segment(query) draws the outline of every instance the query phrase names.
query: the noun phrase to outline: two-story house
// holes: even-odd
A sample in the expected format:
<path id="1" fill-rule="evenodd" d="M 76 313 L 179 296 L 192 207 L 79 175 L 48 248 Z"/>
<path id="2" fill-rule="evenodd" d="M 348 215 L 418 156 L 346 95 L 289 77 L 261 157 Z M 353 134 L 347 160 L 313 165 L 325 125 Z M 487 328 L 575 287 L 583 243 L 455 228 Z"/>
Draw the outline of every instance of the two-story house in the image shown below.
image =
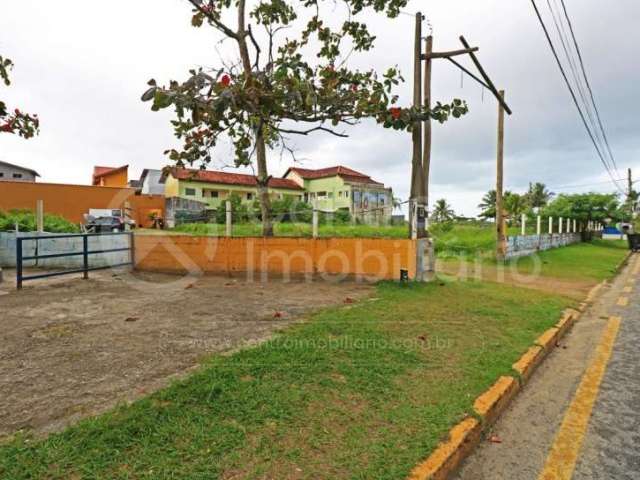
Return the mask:
<path id="1" fill-rule="evenodd" d="M 343 166 L 337 166 L 321 169 L 309 169 L 293 167 L 286 171 L 283 178 L 291 180 L 304 188 L 304 200 L 314 205 L 320 210 L 333 211 L 344 209 L 348 210 L 352 216 L 365 220 L 391 218 L 393 208 L 393 193 L 391 188 L 385 187 L 383 183 L 373 180 L 370 176 Z"/>
<path id="2" fill-rule="evenodd" d="M 255 176 L 250 175 L 217 171 L 177 168 L 166 170 L 160 181 L 165 185 L 165 197 L 170 198 L 181 198 L 187 200 L 191 200 L 206 204 L 209 209 L 216 209 L 232 195 L 238 195 L 243 203 L 251 203 L 257 199 L 257 181 Z M 268 185 L 269 194 L 272 199 L 282 199 L 286 196 L 292 196 L 299 201 L 303 199 L 303 188 L 291 179 L 271 178 Z"/>

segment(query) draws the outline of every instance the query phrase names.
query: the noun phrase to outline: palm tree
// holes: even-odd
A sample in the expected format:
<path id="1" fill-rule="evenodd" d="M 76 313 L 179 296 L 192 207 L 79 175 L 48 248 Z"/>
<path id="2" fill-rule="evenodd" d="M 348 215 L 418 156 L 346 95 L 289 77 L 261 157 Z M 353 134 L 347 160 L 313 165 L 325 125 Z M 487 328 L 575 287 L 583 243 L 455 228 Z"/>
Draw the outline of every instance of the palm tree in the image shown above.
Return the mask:
<path id="1" fill-rule="evenodd" d="M 509 216 L 510 221 L 516 220 L 520 219 L 521 215 L 527 211 L 529 207 L 526 195 L 521 195 L 516 193 L 506 192 L 504 200 L 504 206 L 506 211 Z"/>
<path id="2" fill-rule="evenodd" d="M 534 210 L 537 214 L 541 208 L 546 206 L 553 196 L 554 194 L 547 189 L 545 184 L 538 182 L 534 184 L 530 183 L 529 185 L 529 189 L 526 195 L 528 203 Z"/>
<path id="3" fill-rule="evenodd" d="M 497 194 L 495 188 L 487 192 L 482 199 L 481 203 L 477 206 L 482 210 L 479 217 L 486 219 L 486 220 L 491 219 L 495 220 L 496 216 L 496 202 Z M 503 194 L 503 198 L 505 202 L 507 197 L 511 195 L 511 191 L 505 191 Z"/>
<path id="4" fill-rule="evenodd" d="M 453 220 L 455 217 L 455 213 L 451 207 L 446 201 L 445 199 L 440 199 L 435 202 L 434 207 L 432 214 L 432 218 L 434 222 L 444 222 Z"/>

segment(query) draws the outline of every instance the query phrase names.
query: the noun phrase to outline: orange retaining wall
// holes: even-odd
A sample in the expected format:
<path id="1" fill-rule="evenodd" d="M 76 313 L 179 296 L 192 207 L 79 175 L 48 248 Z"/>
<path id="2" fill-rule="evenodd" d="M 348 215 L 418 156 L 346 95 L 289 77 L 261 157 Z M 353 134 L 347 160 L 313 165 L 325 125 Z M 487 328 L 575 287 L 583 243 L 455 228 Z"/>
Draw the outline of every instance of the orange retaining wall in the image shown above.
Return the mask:
<path id="1" fill-rule="evenodd" d="M 287 277 L 291 275 L 322 274 L 363 277 L 369 280 L 399 279 L 400 269 L 407 269 L 411 279 L 415 276 L 416 241 L 406 239 L 368 239 L 346 238 L 319 239 L 301 238 L 230 238 L 140 234 L 135 236 L 136 254 L 136 268 L 140 270 L 196 274 L 209 273 L 247 273 L 250 279 L 257 279 L 268 273 Z"/>
<path id="2" fill-rule="evenodd" d="M 106 209 L 107 208 L 120 209 L 124 208 L 125 202 L 129 202 L 131 216 L 138 225 L 150 226 L 149 214 L 154 213 L 164 216 L 165 196 L 157 195 L 135 195 L 135 189 L 80 185 L 0 181 L 0 210 L 24 209 L 35 211 L 37 200 L 43 200 L 45 213 L 57 214 L 74 223 L 84 223 L 83 214 L 88 213 L 90 208 Z"/>

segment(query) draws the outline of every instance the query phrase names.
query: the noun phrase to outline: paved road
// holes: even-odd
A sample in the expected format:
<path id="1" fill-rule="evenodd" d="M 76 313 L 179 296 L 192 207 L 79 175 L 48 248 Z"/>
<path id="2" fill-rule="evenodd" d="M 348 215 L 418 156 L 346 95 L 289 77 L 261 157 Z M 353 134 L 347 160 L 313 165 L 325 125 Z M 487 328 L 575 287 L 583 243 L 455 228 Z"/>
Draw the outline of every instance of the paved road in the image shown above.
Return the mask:
<path id="1" fill-rule="evenodd" d="M 614 282 L 582 317 L 558 349 L 552 353 L 495 426 L 492 432 L 502 443 L 483 442 L 476 452 L 466 461 L 457 478 L 461 480 L 550 480 L 555 479 L 596 480 L 640 479 L 640 256 L 636 255 Z"/>

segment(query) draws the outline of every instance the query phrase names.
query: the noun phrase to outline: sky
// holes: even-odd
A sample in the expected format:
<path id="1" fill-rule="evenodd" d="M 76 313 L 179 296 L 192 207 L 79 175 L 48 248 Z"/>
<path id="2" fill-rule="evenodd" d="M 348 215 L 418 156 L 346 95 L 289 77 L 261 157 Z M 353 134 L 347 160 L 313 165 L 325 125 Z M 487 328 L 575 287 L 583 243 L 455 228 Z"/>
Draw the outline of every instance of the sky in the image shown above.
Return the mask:
<path id="1" fill-rule="evenodd" d="M 143 168 L 161 168 L 170 163 L 162 151 L 179 145 L 171 128 L 172 111 L 154 112 L 139 99 L 150 77 L 161 83 L 186 79 L 191 67 L 221 67 L 221 60 L 234 61 L 230 42 L 219 44 L 220 35 L 210 28 L 196 29 L 190 26 L 191 8 L 186 0 L 112 0 L 105 2 L 78 0 L 0 0 L 0 53 L 15 62 L 10 89 L 0 85 L 0 98 L 25 111 L 38 113 L 41 119 L 41 135 L 28 141 L 9 134 L 0 135 L 0 159 L 37 170 L 43 182 L 90 184 L 93 165 L 130 165 L 130 178 L 138 178 Z M 496 85 L 504 90 L 513 115 L 506 118 L 505 147 L 505 189 L 523 193 L 530 182 L 543 181 L 554 193 L 615 190 L 588 137 L 553 58 L 529 0 L 412 0 L 396 20 L 368 13 L 365 20 L 377 38 L 374 51 L 354 54 L 349 60 L 351 67 L 382 70 L 398 64 L 406 80 L 412 76 L 413 14 L 420 9 L 432 27 L 435 51 L 460 49 L 459 35 L 480 48 L 478 57 Z M 640 97 L 637 93 L 640 77 L 636 48 L 640 41 L 640 3 L 635 0 L 565 0 L 619 171 L 613 175 L 621 179 L 631 167 L 640 175 Z M 433 100 L 465 99 L 471 109 L 466 117 L 434 126 L 431 182 L 431 202 L 444 197 L 459 215 L 474 216 L 483 193 L 495 186 L 497 103 L 493 97 L 445 60 L 434 60 Z M 409 195 L 411 139 L 408 133 L 386 130 L 370 121 L 347 129 L 350 138 L 337 138 L 324 133 L 292 139 L 300 165 L 311 169 L 341 164 L 369 174 L 394 189 L 394 195 L 405 201 Z M 277 151 L 269 153 L 269 172 L 278 176 L 294 163 L 292 158 Z M 225 144 L 214 153 L 214 168 L 233 163 L 233 151 Z M 409 80 L 398 88 L 402 106 L 410 102 L 412 85 Z M 546 0 L 536 0 L 550 29 L 554 29 Z M 560 40 L 553 38 L 562 55 Z M 469 59 L 461 61 L 472 69 Z"/>

